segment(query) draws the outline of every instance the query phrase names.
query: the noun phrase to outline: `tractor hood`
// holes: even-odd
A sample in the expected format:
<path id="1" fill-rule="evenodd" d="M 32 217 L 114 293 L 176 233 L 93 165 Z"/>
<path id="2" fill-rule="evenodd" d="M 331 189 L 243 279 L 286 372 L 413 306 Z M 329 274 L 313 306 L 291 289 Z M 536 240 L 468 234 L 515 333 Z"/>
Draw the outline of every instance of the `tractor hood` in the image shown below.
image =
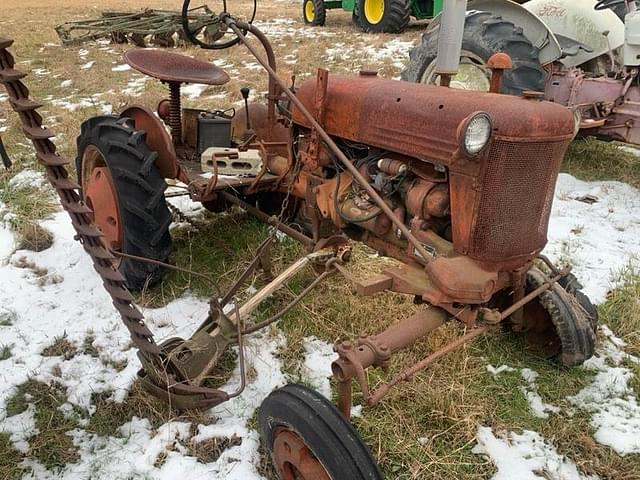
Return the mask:
<path id="1" fill-rule="evenodd" d="M 330 135 L 404 154 L 410 156 L 449 165 L 459 149 L 459 138 L 463 123 L 471 115 L 481 111 L 488 113 L 492 120 L 494 131 L 494 136 L 517 141 L 543 141 L 573 135 L 574 122 L 572 113 L 564 107 L 548 102 L 497 94 L 468 91 L 380 78 L 376 75 L 361 74 L 356 76 L 329 75 L 324 113 L 323 126 Z M 316 79 L 309 79 L 301 84 L 296 95 L 317 119 Z M 293 112 L 293 122 L 299 125 L 311 127 L 297 107 Z"/>

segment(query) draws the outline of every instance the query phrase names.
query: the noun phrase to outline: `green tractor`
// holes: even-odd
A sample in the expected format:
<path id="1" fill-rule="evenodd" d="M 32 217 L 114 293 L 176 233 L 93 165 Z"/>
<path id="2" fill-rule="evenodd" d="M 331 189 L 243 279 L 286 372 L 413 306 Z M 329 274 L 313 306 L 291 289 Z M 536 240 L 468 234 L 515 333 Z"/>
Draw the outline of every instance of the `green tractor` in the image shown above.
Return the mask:
<path id="1" fill-rule="evenodd" d="M 352 12 L 352 21 L 366 32 L 379 33 L 400 33 L 406 28 L 412 16 L 418 19 L 427 19 L 438 15 L 442 10 L 443 0 L 332 0 L 328 1 L 318 0 L 303 0 L 303 17 L 306 25 L 323 26 L 325 23 L 327 9 L 341 9 Z"/>

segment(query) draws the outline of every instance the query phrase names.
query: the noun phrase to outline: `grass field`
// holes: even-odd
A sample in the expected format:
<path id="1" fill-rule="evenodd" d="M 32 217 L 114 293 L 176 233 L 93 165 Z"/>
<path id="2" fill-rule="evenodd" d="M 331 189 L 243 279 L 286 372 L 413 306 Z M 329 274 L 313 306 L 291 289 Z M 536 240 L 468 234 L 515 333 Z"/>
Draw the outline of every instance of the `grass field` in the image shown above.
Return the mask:
<path id="1" fill-rule="evenodd" d="M 380 406 L 365 409 L 353 422 L 378 460 L 387 479 L 486 479 L 496 472 L 496 466 L 485 456 L 474 452 L 480 426 L 490 427 L 496 435 L 530 430 L 538 433 L 560 453 L 573 461 L 582 474 L 621 480 L 639 479 L 640 456 L 637 452 L 622 456 L 593 438 L 592 413 L 575 407 L 571 398 L 592 383 L 597 373 L 589 369 L 564 369 L 527 351 L 519 337 L 499 333 L 466 346 L 392 391 Z M 129 47 L 95 42 L 81 47 L 62 47 L 52 27 L 58 23 L 98 15 L 100 10 L 144 7 L 178 9 L 178 1 L 146 1 L 142 4 L 113 0 L 93 3 L 79 0 L 27 0 L 0 3 L 0 36 L 16 38 L 12 50 L 18 61 L 17 68 L 32 72 L 27 80 L 33 97 L 47 103 L 41 112 L 47 124 L 59 134 L 55 141 L 63 155 L 73 159 L 81 121 L 91 116 L 118 111 L 131 102 L 153 106 L 167 94 L 164 85 L 122 68 L 121 54 Z M 13 480 L 29 474 L 29 461 L 36 461 L 53 476 L 78 460 L 80 450 L 68 433 L 80 428 L 104 437 L 121 435 L 119 428 L 134 417 L 147 418 L 155 430 L 170 421 L 185 421 L 194 426 L 215 424 L 216 419 L 209 411 L 179 416 L 149 396 L 135 383 L 123 402 L 116 402 L 103 392 L 94 396 L 90 410 L 61 411 L 68 399 L 65 387 L 32 379 L 13 388 L 5 404 L 0 406 L 0 420 L 33 409 L 37 432 L 29 440 L 28 452 L 18 451 L 6 433 L 0 432 L 0 480 Z M 352 26 L 349 13 L 331 12 L 325 29 L 303 29 L 297 2 L 276 1 L 260 6 L 258 18 L 273 40 L 282 78 L 311 76 L 318 65 L 346 73 L 373 66 L 385 77 L 398 77 L 409 47 L 420 35 L 420 26 L 414 26 L 401 36 L 365 35 Z M 386 326 L 413 313 L 417 307 L 405 295 L 385 294 L 363 299 L 354 294 L 345 279 L 334 277 L 316 290 L 277 324 L 287 339 L 277 354 L 289 381 L 307 382 L 302 362 L 305 338 L 312 336 L 329 343 L 383 330 Z M 173 230 L 175 252 L 171 259 L 175 264 L 214 275 L 222 289 L 234 281 L 268 231 L 264 226 L 238 211 L 228 216 L 204 214 L 195 226 L 180 226 Z M 51 245 L 51 236 L 39 223 L 59 208 L 47 189 L 10 180 L 20 168 L 35 169 L 32 150 L 20 133 L 17 118 L 6 101 L 0 101 L 0 131 L 16 166 L 10 173 L 0 169 L 0 209 L 20 240 L 20 247 L 39 251 Z M 590 140 L 574 142 L 565 161 L 564 171 L 584 180 L 619 180 L 640 189 L 640 166 L 637 156 L 613 145 Z M 266 78 L 241 46 L 226 51 L 210 53 L 190 47 L 181 52 L 208 60 L 218 59 L 233 79 L 227 86 L 202 89 L 186 100 L 185 105 L 217 109 L 240 101 L 239 88 L 249 86 L 255 96 L 266 91 Z M 626 343 L 625 352 L 640 356 L 640 277 L 635 263 L 619 273 L 618 286 L 599 307 L 602 322 Z M 212 289 L 199 278 L 172 272 L 162 286 L 142 293 L 137 300 L 144 306 L 161 306 L 189 292 L 207 298 Z M 396 355 L 388 372 L 368 371 L 370 384 L 377 384 L 461 334 L 457 326 L 449 325 L 408 351 Z M 53 326 L 55 339 L 43 356 L 59 357 L 61 363 L 77 355 L 101 356 L 94 342 L 96 332 L 87 332 L 84 342 L 68 341 L 64 324 Z M 356 247 L 350 270 L 358 279 L 373 275 L 392 262 L 363 247 Z M 314 276 L 307 271 L 258 311 L 258 319 L 267 317 L 300 292 Z M 229 438 L 216 441 L 186 443 L 187 454 L 209 463 L 237 440 Z M 535 390 L 546 402 L 559 408 L 545 419 L 532 415 L 527 397 L 532 387 L 521 374 L 525 367 L 536 371 Z M 276 270 L 281 269 L 304 251 L 292 242 L 282 241 L 272 254 Z M 640 394 L 640 366 L 629 359 L 620 364 L 631 371 L 632 397 Z M 0 338 L 0 362 L 11 358 L 13 348 Z M 487 365 L 508 365 L 513 369 L 494 376 L 487 371 Z M 539 473 L 545 478 L 575 478 L 561 476 L 544 468 Z M 266 461 L 261 466 L 262 474 L 271 479 L 272 472 Z M 242 12 L 248 11 L 249 1 L 234 2 Z M 250 283 L 258 288 L 264 282 L 257 274 Z M 127 367 L 114 361 L 108 367 L 117 370 Z M 225 358 L 229 372 L 236 359 Z M 600 333 L 605 346 L 608 337 Z"/>

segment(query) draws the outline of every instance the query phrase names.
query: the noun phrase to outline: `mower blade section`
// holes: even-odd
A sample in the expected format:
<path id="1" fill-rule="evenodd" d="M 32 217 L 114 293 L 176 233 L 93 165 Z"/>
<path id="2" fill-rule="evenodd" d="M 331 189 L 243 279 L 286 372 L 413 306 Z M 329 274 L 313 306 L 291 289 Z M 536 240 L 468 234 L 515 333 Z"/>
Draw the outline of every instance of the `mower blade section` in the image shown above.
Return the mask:
<path id="1" fill-rule="evenodd" d="M 29 91 L 21 80 L 27 74 L 14 69 L 15 60 L 7 48 L 14 42 L 10 39 L 0 38 L 0 81 L 7 91 L 12 108 L 19 114 L 23 131 L 33 144 L 39 161 L 45 167 L 47 179 L 56 191 L 65 210 L 69 214 L 78 239 L 93 262 L 95 268 L 130 334 L 132 340 L 139 350 L 138 355 L 145 370 L 139 374 L 148 391 L 159 398 L 169 401 L 176 409 L 205 408 L 226 401 L 229 397 L 225 392 L 191 384 L 188 378 L 181 375 L 181 370 L 163 355 L 162 349 L 155 342 L 152 334 L 145 324 L 143 315 L 125 285 L 124 278 L 114 264 L 114 258 L 104 244 L 102 232 L 93 224 L 93 212 L 79 194 L 79 185 L 73 181 L 65 166 L 68 162 L 58 154 L 51 138 L 55 136 L 51 130 L 42 127 L 42 117 L 35 111 L 41 105 L 28 98 Z M 8 159 L 2 146 L 0 154 L 5 165 Z"/>

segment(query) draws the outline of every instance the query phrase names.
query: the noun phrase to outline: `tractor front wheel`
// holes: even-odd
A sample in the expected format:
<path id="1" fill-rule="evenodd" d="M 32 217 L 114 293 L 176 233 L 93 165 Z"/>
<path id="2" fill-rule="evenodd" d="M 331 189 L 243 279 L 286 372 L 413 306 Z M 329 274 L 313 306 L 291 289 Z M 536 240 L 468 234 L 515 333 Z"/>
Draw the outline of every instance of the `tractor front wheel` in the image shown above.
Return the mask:
<path id="1" fill-rule="evenodd" d="M 305 24 L 315 26 L 324 26 L 326 18 L 326 9 L 323 0 L 304 0 L 303 5 L 303 16 Z"/>
<path id="2" fill-rule="evenodd" d="M 545 72 L 538 59 L 539 51 L 525 36 L 522 28 L 500 17 L 487 12 L 476 11 L 468 14 L 465 22 L 459 71 L 451 82 L 451 87 L 469 90 L 488 91 L 491 72 L 485 64 L 494 53 L 505 52 L 512 58 L 513 68 L 504 72 L 501 89 L 501 93 L 520 96 L 524 90 L 545 91 Z M 440 79 L 435 70 L 440 26 L 438 25 L 424 32 L 422 40 L 410 53 L 410 62 L 401 75 L 402 79 L 411 82 L 430 84 L 440 84 Z"/>
<path id="3" fill-rule="evenodd" d="M 291 384 L 272 392 L 263 402 L 259 410 L 259 421 L 262 443 L 270 455 L 280 480 L 326 480 L 339 479 L 362 480 L 381 480 L 382 476 L 371 454 L 353 427 L 330 402 L 317 392 L 301 385 Z"/>
<path id="4" fill-rule="evenodd" d="M 106 246 L 113 251 L 164 262 L 171 252 L 171 240 L 169 229 L 172 217 L 163 194 L 167 186 L 155 165 L 157 154 L 149 149 L 146 143 L 146 132 L 135 129 L 131 119 L 105 116 L 89 119 L 82 124 L 81 133 L 77 140 L 78 153 L 76 165 L 84 200 L 94 213 L 94 222 L 103 233 Z M 127 287 L 134 291 L 161 281 L 164 272 L 162 266 L 122 257 L 117 262 L 119 270 L 125 278 Z"/>
<path id="5" fill-rule="evenodd" d="M 357 15 L 360 27 L 366 32 L 377 33 L 401 33 L 409 25 L 411 10 L 411 0 L 360 0 L 357 7 L 359 11 Z"/>
<path id="6" fill-rule="evenodd" d="M 525 305 L 523 312 L 523 322 L 518 329 L 523 332 L 526 340 L 530 347 L 547 356 L 557 358 L 565 366 L 575 366 L 581 364 L 592 356 L 594 351 L 598 318 L 596 309 L 585 294 L 580 291 L 579 285 L 572 275 L 542 293 L 539 297 Z M 526 285 L 526 292 L 529 293 L 545 284 L 545 277 L 539 269 L 533 268 L 527 272 Z"/>

